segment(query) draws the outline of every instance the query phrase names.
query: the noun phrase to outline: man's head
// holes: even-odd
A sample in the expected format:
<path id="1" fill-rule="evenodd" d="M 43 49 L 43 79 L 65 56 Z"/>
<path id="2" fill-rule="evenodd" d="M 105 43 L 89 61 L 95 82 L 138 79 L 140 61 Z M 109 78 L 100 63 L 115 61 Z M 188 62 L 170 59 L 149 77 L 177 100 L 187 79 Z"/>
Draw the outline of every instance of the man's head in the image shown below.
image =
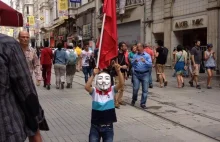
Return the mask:
<path id="1" fill-rule="evenodd" d="M 159 47 L 165 46 L 164 45 L 164 44 L 162 40 L 158 40 L 157 43 Z"/>
<path id="2" fill-rule="evenodd" d="M 89 44 L 90 43 L 86 42 L 84 48 L 87 52 L 89 49 Z"/>
<path id="3" fill-rule="evenodd" d="M 127 46 L 125 42 L 120 42 L 118 46 L 119 50 L 124 51 L 124 52 L 127 51 Z"/>
<path id="4" fill-rule="evenodd" d="M 99 90 L 104 91 L 108 90 L 111 86 L 111 78 L 109 74 L 105 72 L 102 72 L 97 75 L 96 85 Z"/>
<path id="5" fill-rule="evenodd" d="M 26 31 L 20 31 L 18 35 L 18 38 L 20 43 L 22 47 L 27 47 L 29 44 L 30 36 L 28 32 Z"/>
<path id="6" fill-rule="evenodd" d="M 195 42 L 195 46 L 198 46 L 199 47 L 201 43 L 199 40 L 196 40 Z"/>
<path id="7" fill-rule="evenodd" d="M 58 50 L 61 50 L 63 47 L 62 43 L 58 43 L 57 46 Z"/>
<path id="8" fill-rule="evenodd" d="M 144 52 L 144 48 L 142 43 L 138 43 L 137 45 L 137 49 L 138 53 L 143 53 Z"/>
<path id="9" fill-rule="evenodd" d="M 207 48 L 210 52 L 212 50 L 213 46 L 212 44 L 207 44 Z"/>
<path id="10" fill-rule="evenodd" d="M 68 43 L 67 49 L 68 48 L 69 49 L 73 49 L 73 43 Z"/>
<path id="11" fill-rule="evenodd" d="M 44 47 L 49 47 L 49 42 L 47 41 L 44 42 Z"/>

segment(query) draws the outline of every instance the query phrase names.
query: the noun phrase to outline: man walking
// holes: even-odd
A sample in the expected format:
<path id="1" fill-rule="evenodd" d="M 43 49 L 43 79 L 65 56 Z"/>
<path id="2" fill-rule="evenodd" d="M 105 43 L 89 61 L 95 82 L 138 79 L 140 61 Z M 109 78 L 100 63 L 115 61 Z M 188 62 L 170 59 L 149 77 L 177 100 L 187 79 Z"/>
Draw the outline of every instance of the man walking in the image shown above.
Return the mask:
<path id="1" fill-rule="evenodd" d="M 166 62 L 167 60 L 168 50 L 167 48 L 163 46 L 163 41 L 159 40 L 157 41 L 158 47 L 156 50 L 156 56 L 155 54 L 156 59 L 157 73 L 159 77 L 160 87 L 162 88 L 163 86 L 163 82 L 165 87 L 166 86 L 167 86 L 168 83 L 166 79 L 164 71 Z"/>
<path id="2" fill-rule="evenodd" d="M 45 122 L 44 113 L 40 105 L 34 83 L 33 83 L 31 75 L 23 52 L 18 42 L 13 38 L 0 34 L 0 67 L 1 65 L 0 74 L 0 113 L 0 141 L 5 142 L 24 142 L 28 136 L 30 142 L 42 142 L 42 140 L 39 129 L 39 122 Z"/>
<path id="3" fill-rule="evenodd" d="M 50 90 L 51 78 L 51 71 L 52 65 L 53 55 L 52 50 L 53 49 L 49 48 L 49 42 L 47 41 L 45 41 L 44 46 L 45 44 L 45 48 L 42 49 L 41 54 L 41 60 L 42 70 L 42 74 L 44 82 L 44 87 L 45 87 L 49 90 Z"/>
<path id="4" fill-rule="evenodd" d="M 127 46 L 126 43 L 122 42 L 120 42 L 119 45 L 119 50 L 118 57 L 116 59 L 116 63 L 120 65 L 121 67 L 121 71 L 123 75 L 123 79 L 125 82 L 125 78 L 127 78 L 127 71 L 129 62 L 127 50 Z M 115 107 L 119 109 L 120 107 L 120 105 L 126 105 L 126 103 L 122 100 L 124 89 L 124 84 L 118 91 L 118 92 L 115 97 Z M 115 80 L 116 85 L 119 81 L 119 79 L 117 73 L 116 72 Z"/>
<path id="5" fill-rule="evenodd" d="M 67 84 L 66 88 L 72 88 L 72 84 L 74 75 L 76 71 L 76 67 L 77 57 L 78 57 L 76 52 L 74 50 L 73 43 L 69 43 L 67 47 L 67 53 L 68 57 L 66 69 L 66 80 Z"/>
<path id="6" fill-rule="evenodd" d="M 138 53 L 134 55 L 132 62 L 133 72 L 133 93 L 131 105 L 134 106 L 136 101 L 137 101 L 138 93 L 140 86 L 140 82 L 142 85 L 142 93 L 141 102 L 140 104 L 141 108 L 146 109 L 146 104 L 148 92 L 149 80 L 150 75 L 149 73 L 152 67 L 152 61 L 150 55 L 145 52 L 144 51 L 143 45 L 140 43 L 138 43 L 137 46 Z"/>
<path id="7" fill-rule="evenodd" d="M 81 53 L 82 55 L 82 50 L 79 46 L 78 44 L 75 49 L 76 54 L 77 52 L 78 59 L 76 69 L 79 73 L 80 70 L 82 70 L 82 60 Z"/>
<path id="8" fill-rule="evenodd" d="M 36 50 L 29 46 L 30 35 L 29 34 L 27 31 L 22 31 L 18 33 L 20 34 L 19 35 L 18 38 L 23 51 L 26 58 L 26 61 L 28 65 L 30 73 L 31 73 L 32 76 L 34 71 L 35 74 L 36 83 L 39 87 L 41 79 L 42 78 L 41 75 L 40 65 L 40 61 L 37 55 Z"/>
<path id="9" fill-rule="evenodd" d="M 148 43 L 145 48 L 144 51 L 150 55 L 152 60 L 152 64 L 154 60 L 154 53 L 151 47 L 150 43 Z M 149 88 L 153 88 L 152 74 L 152 66 L 149 70 Z"/>
<path id="10" fill-rule="evenodd" d="M 191 87 L 194 87 L 193 82 L 194 80 L 196 84 L 196 86 L 197 89 L 201 89 L 200 85 L 198 83 L 198 79 L 200 68 L 200 64 L 202 60 L 202 53 L 200 49 L 200 41 L 198 40 L 196 41 L 195 42 L 195 47 L 192 48 L 191 53 L 191 57 L 193 72 L 191 80 L 190 79 L 189 83 Z"/>

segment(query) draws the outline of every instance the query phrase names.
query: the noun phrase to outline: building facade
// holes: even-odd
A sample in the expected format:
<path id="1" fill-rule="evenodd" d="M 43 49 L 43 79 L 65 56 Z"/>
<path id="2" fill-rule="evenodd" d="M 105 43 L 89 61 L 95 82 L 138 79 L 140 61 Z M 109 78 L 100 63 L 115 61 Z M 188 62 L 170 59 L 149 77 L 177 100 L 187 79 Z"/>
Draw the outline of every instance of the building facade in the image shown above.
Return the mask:
<path id="1" fill-rule="evenodd" d="M 119 0 L 116 1 L 117 5 L 117 17 L 118 37 L 118 42 L 123 41 L 125 42 L 130 46 L 137 43 L 138 42 L 144 42 L 144 8 L 145 8 L 144 4 L 144 0 L 126 0 L 125 11 L 126 12 L 122 15 L 119 14 Z M 101 30 L 102 22 L 102 0 L 97 0 L 96 8 L 96 12 L 99 13 L 99 14 L 96 21 L 97 22 L 97 26 L 96 35 L 99 35 Z"/>
<path id="2" fill-rule="evenodd" d="M 164 45 L 170 50 L 169 54 L 168 65 L 171 65 L 172 55 L 172 50 L 179 44 L 190 48 L 194 46 L 194 40 L 201 40 L 201 46 L 205 49 L 207 43 L 212 43 L 216 52 L 218 57 L 217 62 L 218 66 L 220 66 L 220 47 L 219 49 L 220 40 L 219 36 L 220 32 L 220 22 L 219 24 L 220 18 L 220 1 L 218 0 L 158 0 L 146 0 L 145 7 L 145 15 L 144 19 L 145 27 L 145 42 L 155 45 L 156 40 L 164 40 Z"/>

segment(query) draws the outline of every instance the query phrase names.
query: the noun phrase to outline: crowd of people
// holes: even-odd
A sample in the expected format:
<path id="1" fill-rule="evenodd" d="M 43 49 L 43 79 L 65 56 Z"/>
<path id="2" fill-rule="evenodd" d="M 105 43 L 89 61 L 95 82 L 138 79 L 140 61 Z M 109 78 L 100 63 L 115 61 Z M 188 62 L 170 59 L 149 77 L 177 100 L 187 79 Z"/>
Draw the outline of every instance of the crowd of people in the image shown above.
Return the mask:
<path id="1" fill-rule="evenodd" d="M 73 88 L 73 78 L 76 71 L 82 71 L 85 79 L 85 88 L 92 97 L 92 110 L 91 125 L 89 139 L 90 142 L 99 142 L 101 137 L 105 141 L 113 141 L 113 123 L 117 121 L 115 108 L 119 109 L 121 105 L 127 105 L 123 100 L 123 95 L 125 88 L 125 82 L 131 75 L 131 82 L 133 85 L 133 89 L 131 105 L 134 106 L 137 100 L 140 85 L 142 85 L 142 94 L 140 102 L 140 108 L 147 109 L 146 105 L 148 93 L 148 88 L 153 88 L 152 74 L 153 68 L 155 68 L 156 76 L 160 88 L 166 87 L 168 83 L 165 73 L 165 65 L 167 61 L 169 50 L 163 45 L 163 41 L 157 40 L 157 47 L 153 48 L 150 44 L 146 44 L 138 43 L 132 46 L 129 53 L 126 42 L 120 42 L 118 46 L 118 54 L 115 58 L 111 60 L 111 65 L 102 71 L 96 68 L 97 57 L 99 49 L 92 50 L 88 42 L 84 44 L 83 50 L 78 46 L 74 47 L 73 43 L 68 43 L 66 50 L 61 42 L 57 44 L 57 48 L 54 52 L 49 46 L 49 42 L 45 41 L 44 46 L 39 53 L 29 45 L 29 33 L 25 31 L 20 31 L 18 38 L 19 43 L 14 39 L 0 34 L 0 63 L 1 67 L 0 74 L 0 83 L 1 89 L 0 93 L 1 109 L 0 118 L 2 123 L 0 123 L 0 139 L 4 141 L 11 142 L 17 141 L 22 142 L 28 137 L 30 142 L 42 142 L 40 130 L 49 130 L 45 116 L 38 99 L 37 94 L 33 80 L 34 76 L 38 87 L 43 80 L 43 86 L 50 91 L 51 87 L 51 72 L 53 65 L 56 79 L 55 84 L 57 89 L 69 88 Z M 211 89 L 211 78 L 216 67 L 215 58 L 215 53 L 212 49 L 212 44 L 207 44 L 207 50 L 203 53 L 200 48 L 200 41 L 196 41 L 194 47 L 190 50 L 185 50 L 182 45 L 178 45 L 173 52 L 173 57 L 174 75 L 177 78 L 178 88 L 182 88 L 185 86 L 183 77 L 187 75 L 191 76 L 189 83 L 191 87 L 194 87 L 194 81 L 197 89 L 202 89 L 198 82 L 201 68 L 206 68 L 208 76 L 207 81 L 207 89 Z M 92 86 L 92 82 L 96 75 L 95 87 Z M 11 130 L 4 124 L 10 124 Z"/>

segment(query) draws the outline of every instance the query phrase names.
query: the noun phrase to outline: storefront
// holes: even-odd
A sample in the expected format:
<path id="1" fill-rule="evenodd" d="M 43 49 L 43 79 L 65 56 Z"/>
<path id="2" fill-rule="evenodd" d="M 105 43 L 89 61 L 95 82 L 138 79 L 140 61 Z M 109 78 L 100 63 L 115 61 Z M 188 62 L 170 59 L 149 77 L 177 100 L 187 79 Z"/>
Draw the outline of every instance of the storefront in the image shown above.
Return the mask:
<path id="1" fill-rule="evenodd" d="M 203 15 L 201 16 L 197 16 L 183 19 L 179 19 L 177 20 L 173 19 L 173 29 L 174 35 L 171 40 L 173 45 L 181 44 L 182 45 L 185 47 L 193 47 L 194 45 L 194 41 L 198 39 L 199 40 L 201 41 L 201 46 L 206 46 L 207 44 L 207 15 Z"/>
<path id="2" fill-rule="evenodd" d="M 128 23 L 118 24 L 118 42 L 122 42 L 120 41 L 126 42 L 126 44 L 130 46 L 134 44 L 135 44 L 140 41 L 141 31 L 140 33 L 141 28 L 140 24 L 140 20 L 137 21 L 129 22 Z"/>

